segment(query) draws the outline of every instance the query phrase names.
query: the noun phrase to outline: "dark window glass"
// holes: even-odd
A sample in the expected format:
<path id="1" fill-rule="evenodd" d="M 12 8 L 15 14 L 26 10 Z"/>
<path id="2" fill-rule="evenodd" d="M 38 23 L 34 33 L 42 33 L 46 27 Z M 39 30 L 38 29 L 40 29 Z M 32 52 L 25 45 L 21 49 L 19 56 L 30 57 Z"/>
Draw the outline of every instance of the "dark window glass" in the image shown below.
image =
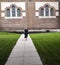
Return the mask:
<path id="1" fill-rule="evenodd" d="M 12 6 L 12 16 L 15 16 L 15 6 Z"/>
<path id="2" fill-rule="evenodd" d="M 44 16 L 44 8 L 41 8 L 40 12 L 40 16 Z"/>
<path id="3" fill-rule="evenodd" d="M 10 9 L 7 9 L 7 17 L 10 17 Z"/>
<path id="4" fill-rule="evenodd" d="M 46 16 L 49 16 L 49 7 L 50 6 L 46 5 L 45 10 Z"/>
<path id="5" fill-rule="evenodd" d="M 30 1 L 32 0 L 28 0 Z"/>
<path id="6" fill-rule="evenodd" d="M 20 9 L 17 9 L 17 16 L 18 16 L 22 15 L 20 13 Z"/>
<path id="7" fill-rule="evenodd" d="M 52 7 L 50 10 L 50 16 L 54 16 L 54 11 Z"/>

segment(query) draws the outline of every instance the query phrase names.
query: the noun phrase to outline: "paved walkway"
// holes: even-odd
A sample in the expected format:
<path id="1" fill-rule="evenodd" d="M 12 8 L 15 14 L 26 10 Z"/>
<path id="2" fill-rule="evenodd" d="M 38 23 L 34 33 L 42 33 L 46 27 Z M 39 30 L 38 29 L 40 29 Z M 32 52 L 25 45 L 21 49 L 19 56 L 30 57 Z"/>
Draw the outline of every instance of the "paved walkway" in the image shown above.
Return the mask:
<path id="1" fill-rule="evenodd" d="M 23 38 L 25 37 L 24 36 L 23 33 L 19 39 L 18 39 L 17 43 L 13 49 L 10 56 L 9 56 L 8 60 L 5 65 L 42 65 L 42 63 L 36 50 L 30 37 L 29 35 L 27 40 Z"/>

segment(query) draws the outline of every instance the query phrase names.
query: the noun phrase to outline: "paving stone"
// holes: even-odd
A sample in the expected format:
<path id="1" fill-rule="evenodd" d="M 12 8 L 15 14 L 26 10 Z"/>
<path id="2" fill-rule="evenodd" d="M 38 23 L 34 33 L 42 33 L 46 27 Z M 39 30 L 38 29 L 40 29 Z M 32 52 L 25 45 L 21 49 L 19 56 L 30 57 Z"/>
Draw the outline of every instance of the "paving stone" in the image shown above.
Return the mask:
<path id="1" fill-rule="evenodd" d="M 36 49 L 31 47 L 27 48 L 29 49 L 25 48 L 25 51 L 35 51 L 36 53 Z"/>
<path id="2" fill-rule="evenodd" d="M 34 48 L 34 46 L 32 45 L 27 45 L 26 43 L 25 48 L 27 47 L 28 49 L 29 47 Z"/>
<path id="3" fill-rule="evenodd" d="M 14 53 L 17 52 L 15 53 L 24 52 L 24 48 L 19 48 L 21 49 L 13 49 L 12 53 Z"/>
<path id="4" fill-rule="evenodd" d="M 25 57 L 24 60 L 24 64 L 26 65 L 30 65 L 28 64 L 33 65 L 38 65 L 43 63 L 40 62 L 40 58 L 36 57 L 37 56 L 31 57 L 32 56 L 28 57 Z"/>
<path id="5" fill-rule="evenodd" d="M 18 40 L 10 55 L 5 65 L 43 65 L 40 59 L 36 49 L 35 48 L 35 47 L 29 35 L 28 34 L 28 38 L 27 41 L 24 37 L 24 35 L 22 35 Z"/>
<path id="6" fill-rule="evenodd" d="M 10 57 L 23 57 L 24 52 L 20 51 L 21 52 L 17 52 L 11 53 Z"/>
<path id="7" fill-rule="evenodd" d="M 37 52 L 33 51 L 25 51 L 24 56 L 38 56 Z"/>
<path id="8" fill-rule="evenodd" d="M 6 64 L 4 65 L 23 65 L 23 58 L 9 58 Z"/>

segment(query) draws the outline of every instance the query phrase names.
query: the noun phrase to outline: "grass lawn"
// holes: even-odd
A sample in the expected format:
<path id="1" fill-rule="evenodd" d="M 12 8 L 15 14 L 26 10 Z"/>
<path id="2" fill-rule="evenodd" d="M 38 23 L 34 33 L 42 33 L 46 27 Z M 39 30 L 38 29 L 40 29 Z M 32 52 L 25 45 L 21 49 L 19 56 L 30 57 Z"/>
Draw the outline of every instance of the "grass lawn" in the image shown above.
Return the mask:
<path id="1" fill-rule="evenodd" d="M 15 34 L 11 33 L 0 32 L 0 65 L 4 65 L 7 60 L 7 59 L 9 56 L 13 48 L 17 41 L 17 39 L 21 36 L 19 34 Z"/>
<path id="2" fill-rule="evenodd" d="M 41 33 L 37 34 L 30 34 L 31 37 L 34 43 L 35 47 L 36 47 L 39 54 L 44 65 L 60 65 L 60 33 Z"/>

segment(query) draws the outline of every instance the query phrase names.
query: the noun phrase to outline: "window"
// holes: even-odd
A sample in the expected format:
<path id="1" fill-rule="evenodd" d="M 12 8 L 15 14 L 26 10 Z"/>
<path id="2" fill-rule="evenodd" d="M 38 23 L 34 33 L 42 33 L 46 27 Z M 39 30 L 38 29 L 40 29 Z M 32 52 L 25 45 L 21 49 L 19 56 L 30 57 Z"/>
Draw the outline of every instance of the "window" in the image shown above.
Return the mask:
<path id="1" fill-rule="evenodd" d="M 5 11 L 6 15 L 5 18 L 7 19 L 11 19 L 9 18 L 14 19 L 18 19 L 22 18 L 23 14 L 22 16 L 22 8 L 20 7 L 18 7 L 14 4 L 10 5 L 12 6 L 6 8 L 6 13 Z"/>
<path id="2" fill-rule="evenodd" d="M 20 16 L 21 15 L 20 10 L 21 9 L 17 9 L 17 16 Z"/>
<path id="3" fill-rule="evenodd" d="M 46 5 L 45 10 L 46 16 L 49 16 L 49 7 L 50 6 Z"/>
<path id="4" fill-rule="evenodd" d="M 50 10 L 50 16 L 54 16 L 54 9 L 52 7 Z"/>
<path id="5" fill-rule="evenodd" d="M 15 6 L 12 6 L 12 16 L 14 17 L 16 13 L 15 10 Z"/>
<path id="6" fill-rule="evenodd" d="M 45 5 L 40 7 L 39 10 L 39 15 L 37 11 L 36 12 L 36 16 L 39 16 L 39 18 L 56 18 L 56 17 L 55 13 L 56 15 L 55 9 L 52 5 L 51 7 L 50 4 L 45 4 Z"/>
<path id="7" fill-rule="evenodd" d="M 44 16 L 44 8 L 41 8 L 40 12 L 40 16 Z"/>
<path id="8" fill-rule="evenodd" d="M 10 17 L 10 9 L 7 9 L 7 11 L 6 14 L 7 12 L 7 17 Z"/>

